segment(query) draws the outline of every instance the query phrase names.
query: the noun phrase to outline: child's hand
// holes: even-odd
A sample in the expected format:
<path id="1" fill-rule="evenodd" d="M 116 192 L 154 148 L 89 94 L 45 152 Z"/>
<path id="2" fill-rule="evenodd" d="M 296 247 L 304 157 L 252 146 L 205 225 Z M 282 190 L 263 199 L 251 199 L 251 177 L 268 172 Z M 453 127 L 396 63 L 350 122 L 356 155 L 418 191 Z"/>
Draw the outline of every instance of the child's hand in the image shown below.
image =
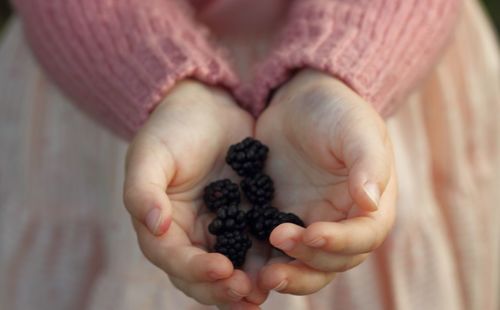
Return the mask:
<path id="1" fill-rule="evenodd" d="M 313 293 L 328 284 L 337 272 L 345 271 L 359 264 L 384 241 L 393 223 L 395 214 L 396 182 L 391 144 L 383 121 L 370 105 L 340 81 L 316 71 L 307 70 L 301 72 L 278 91 L 269 107 L 258 120 L 256 131 L 257 138 L 269 146 L 271 151 L 266 166 L 266 172 L 275 180 L 276 194 L 273 206 L 298 214 L 306 222 L 307 229 L 291 224 L 283 224 L 276 228 L 270 237 L 271 243 L 296 259 L 291 262 L 269 264 L 260 272 L 259 285 L 264 290 L 274 289 L 280 292 L 300 295 Z"/>
<path id="2" fill-rule="evenodd" d="M 232 175 L 224 160 L 229 145 L 235 143 L 252 134 L 254 122 L 251 116 L 237 106 L 223 91 L 207 87 L 195 81 L 187 81 L 179 84 L 155 110 L 148 121 L 137 135 L 128 150 L 124 191 L 124 202 L 131 215 L 141 249 L 148 259 L 167 273 L 174 285 L 187 295 L 204 304 L 228 305 L 237 302 L 249 309 L 258 307 L 242 301 L 243 297 L 248 296 L 253 288 L 247 273 L 233 269 L 231 262 L 223 255 L 205 251 L 215 239 L 207 231 L 210 215 L 204 206 L 201 198 L 204 188 L 209 182 Z M 258 302 L 263 302 L 265 296 L 257 297 Z"/>

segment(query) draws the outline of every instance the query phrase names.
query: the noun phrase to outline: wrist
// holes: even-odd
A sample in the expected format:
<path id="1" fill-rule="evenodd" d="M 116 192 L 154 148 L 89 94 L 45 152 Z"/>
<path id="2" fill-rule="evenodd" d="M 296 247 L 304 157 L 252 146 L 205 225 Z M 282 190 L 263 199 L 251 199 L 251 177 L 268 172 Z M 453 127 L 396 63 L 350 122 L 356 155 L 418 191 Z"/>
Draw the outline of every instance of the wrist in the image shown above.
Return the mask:
<path id="1" fill-rule="evenodd" d="M 283 101 L 306 104 L 311 101 L 316 101 L 335 103 L 341 103 L 348 106 L 361 103 L 368 104 L 364 99 L 349 86 L 341 80 L 335 77 L 321 71 L 307 68 L 299 71 L 287 82 L 280 87 L 272 99 L 271 103 L 275 101 L 279 103 Z M 287 97 L 291 98 L 291 96 L 296 97 L 298 93 L 304 100 L 286 100 Z"/>
<path id="2" fill-rule="evenodd" d="M 175 109 L 179 108 L 200 111 L 204 113 L 208 113 L 220 111 L 222 109 L 234 108 L 238 106 L 229 93 L 225 90 L 219 87 L 207 85 L 196 80 L 186 79 L 185 80 L 179 81 L 168 93 L 163 100 L 159 103 L 154 111 L 166 109 Z"/>
<path id="3" fill-rule="evenodd" d="M 306 91 L 311 91 L 320 88 L 327 88 L 333 91 L 349 91 L 355 94 L 353 90 L 346 84 L 341 80 L 324 72 L 317 70 L 308 68 L 300 70 L 286 85 L 293 85 L 292 87 L 298 88 L 299 90 Z"/>

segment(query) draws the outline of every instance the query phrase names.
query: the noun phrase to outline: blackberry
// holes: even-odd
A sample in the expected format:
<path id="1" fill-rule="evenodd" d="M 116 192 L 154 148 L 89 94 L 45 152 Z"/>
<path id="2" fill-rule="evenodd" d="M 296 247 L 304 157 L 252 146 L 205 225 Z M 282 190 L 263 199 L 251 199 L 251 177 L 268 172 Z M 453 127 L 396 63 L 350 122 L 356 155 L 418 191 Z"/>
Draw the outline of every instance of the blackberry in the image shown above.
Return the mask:
<path id="1" fill-rule="evenodd" d="M 247 223 L 250 232 L 256 239 L 261 240 L 267 240 L 273 229 L 280 224 L 278 218 L 279 213 L 278 209 L 274 208 L 269 205 L 254 207 L 247 212 L 246 217 Z"/>
<path id="2" fill-rule="evenodd" d="M 235 170 L 237 174 L 243 177 L 251 176 L 262 170 L 269 150 L 267 146 L 263 145 L 260 141 L 250 138 L 245 138 L 242 142 L 230 146 L 229 150 L 226 157 L 226 162 Z"/>
<path id="3" fill-rule="evenodd" d="M 240 230 L 234 230 L 236 231 L 226 232 L 218 236 L 214 247 L 214 251 L 222 254 L 229 258 L 235 268 L 239 268 L 243 265 L 245 261 L 246 253 L 252 244 L 251 240 L 245 232 Z"/>
<path id="4" fill-rule="evenodd" d="M 288 213 L 280 212 L 278 218 L 281 223 L 291 223 L 300 226 L 305 227 L 305 225 L 303 221 L 297 215 L 293 213 Z"/>
<path id="5" fill-rule="evenodd" d="M 253 176 L 244 178 L 240 184 L 242 190 L 248 200 L 254 205 L 260 205 L 271 202 L 273 198 L 274 194 L 274 185 L 272 179 L 267 175 L 259 172 Z"/>
<path id="6" fill-rule="evenodd" d="M 228 179 L 223 179 L 211 183 L 205 188 L 204 192 L 203 199 L 208 209 L 215 212 L 222 206 L 233 204 L 239 204 L 241 199 L 238 185 L 234 183 Z"/>
<path id="7" fill-rule="evenodd" d="M 208 229 L 211 234 L 216 235 L 220 235 L 227 232 L 236 230 L 241 231 L 245 229 L 246 225 L 246 220 L 244 211 L 238 208 L 238 206 L 233 204 L 234 205 L 224 206 L 219 208 L 216 213 L 216 218 L 209 224 Z"/>
<path id="8" fill-rule="evenodd" d="M 246 217 L 247 223 L 250 232 L 256 239 L 261 240 L 267 240 L 274 229 L 281 224 L 286 223 L 292 223 L 303 227 L 305 226 L 303 222 L 299 217 L 292 213 L 287 213 L 281 212 L 277 209 L 273 207 L 268 204 L 262 206 L 255 206 L 247 212 Z"/>

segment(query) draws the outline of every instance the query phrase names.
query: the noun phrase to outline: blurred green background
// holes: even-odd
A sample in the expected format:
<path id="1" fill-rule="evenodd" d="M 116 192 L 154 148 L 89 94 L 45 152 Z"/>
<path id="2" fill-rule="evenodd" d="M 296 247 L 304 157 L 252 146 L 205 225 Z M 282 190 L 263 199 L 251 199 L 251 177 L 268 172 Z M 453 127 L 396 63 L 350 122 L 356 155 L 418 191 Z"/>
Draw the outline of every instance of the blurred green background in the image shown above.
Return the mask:
<path id="1" fill-rule="evenodd" d="M 497 29 L 497 35 L 500 31 L 500 0 L 482 0 L 482 1 L 492 17 L 494 23 Z M 0 0 L 0 31 L 2 30 L 3 26 L 11 13 L 11 10 L 9 4 L 9 0 Z"/>
<path id="2" fill-rule="evenodd" d="M 483 0 L 483 1 L 493 20 L 497 30 L 497 36 L 500 32 L 500 0 Z"/>

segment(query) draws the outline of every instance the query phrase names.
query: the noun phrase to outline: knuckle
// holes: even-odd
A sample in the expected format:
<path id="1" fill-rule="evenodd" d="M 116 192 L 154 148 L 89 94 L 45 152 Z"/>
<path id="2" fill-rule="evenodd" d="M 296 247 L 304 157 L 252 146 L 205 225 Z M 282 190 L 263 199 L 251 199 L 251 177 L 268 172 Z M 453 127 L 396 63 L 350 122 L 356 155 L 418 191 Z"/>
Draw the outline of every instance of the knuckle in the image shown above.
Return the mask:
<path id="1" fill-rule="evenodd" d="M 309 249 L 308 250 L 305 246 L 300 252 L 296 253 L 296 256 L 305 262 L 313 262 L 317 260 L 318 260 L 318 255 L 317 251 Z"/>
<path id="2" fill-rule="evenodd" d="M 180 291 L 189 298 L 193 299 L 199 303 L 205 305 L 211 305 L 215 304 L 213 297 L 208 294 L 204 293 L 204 290 L 199 290 L 201 289 L 196 287 L 196 284 L 190 283 L 180 279 L 167 274 L 172 284 Z"/>
<path id="3" fill-rule="evenodd" d="M 380 231 L 372 221 L 371 224 L 370 224 L 366 226 L 369 231 L 369 236 L 371 236 L 371 241 L 370 239 L 369 245 L 367 249 L 368 252 L 371 252 L 377 249 L 382 243 L 384 238 L 383 239 L 382 234 Z"/>
<path id="4" fill-rule="evenodd" d="M 145 243 L 139 240 L 139 247 L 141 251 L 146 258 L 148 260 L 156 266 L 160 268 L 161 267 L 156 264 L 156 258 Z M 141 237 L 137 238 L 140 239 L 140 238 Z"/>
<path id="5" fill-rule="evenodd" d="M 366 259 L 367 255 L 358 255 L 354 256 L 350 257 L 352 258 L 347 259 L 338 267 L 337 272 L 345 272 L 359 265 Z"/>
<path id="6" fill-rule="evenodd" d="M 343 262 L 343 263 L 339 265 L 336 271 L 339 272 L 344 272 L 349 270 L 354 267 L 352 261 L 352 259 L 349 259 Z"/>
<path id="7" fill-rule="evenodd" d="M 333 246 L 335 252 L 344 252 L 348 247 L 348 245 L 350 242 L 351 237 L 349 235 L 343 234 L 342 235 L 338 235 L 336 238 L 330 237 L 329 236 L 330 242 Z"/>
<path id="8" fill-rule="evenodd" d="M 141 190 L 135 185 L 129 185 L 127 186 L 126 186 L 123 192 L 123 200 L 124 204 L 127 209 L 127 210 L 132 211 L 134 207 L 138 201 L 141 197 Z"/>
<path id="9" fill-rule="evenodd" d="M 140 184 L 142 185 L 132 183 L 125 188 L 123 192 L 123 202 L 126 208 L 129 212 L 133 216 L 137 218 L 145 215 L 141 213 L 144 207 L 150 206 L 161 205 L 161 198 L 158 191 L 154 186 L 154 184 Z"/>
<path id="10" fill-rule="evenodd" d="M 337 272 L 327 272 L 323 274 L 324 279 L 323 280 L 323 281 L 325 284 L 324 283 L 323 287 L 329 284 L 335 277 Z"/>
<path id="11" fill-rule="evenodd" d="M 217 298 L 211 297 L 206 298 L 208 297 L 195 296 L 197 295 L 188 291 L 187 293 L 185 292 L 186 295 L 191 298 L 195 300 L 199 303 L 206 306 L 210 306 L 216 304 L 217 302 Z"/>
<path id="12" fill-rule="evenodd" d="M 199 298 L 201 297 L 196 296 L 195 292 L 191 288 L 188 284 L 187 286 L 180 290 L 188 297 L 195 300 L 201 304 L 206 305 L 211 305 L 203 298 Z"/>
<path id="13" fill-rule="evenodd" d="M 228 295 L 229 290 L 229 286 L 226 285 L 222 287 L 216 287 L 218 286 L 213 287 L 211 294 L 211 304 L 219 304 L 226 303 L 230 301 L 235 298 L 233 298 Z"/>
<path id="14" fill-rule="evenodd" d="M 359 265 L 365 260 L 367 256 L 365 255 L 357 255 L 359 256 L 352 257 L 350 260 L 346 261 L 345 265 L 343 266 L 340 272 L 344 272 L 349 270 Z"/>

